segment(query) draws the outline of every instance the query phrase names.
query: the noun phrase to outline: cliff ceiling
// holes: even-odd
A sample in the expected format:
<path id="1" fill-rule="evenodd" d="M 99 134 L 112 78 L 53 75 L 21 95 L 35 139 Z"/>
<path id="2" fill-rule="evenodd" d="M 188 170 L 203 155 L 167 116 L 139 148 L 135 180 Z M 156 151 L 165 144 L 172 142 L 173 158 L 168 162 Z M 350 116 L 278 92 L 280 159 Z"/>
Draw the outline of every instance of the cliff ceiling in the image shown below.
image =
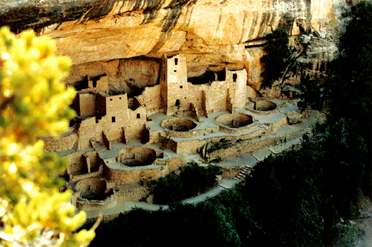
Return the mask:
<path id="1" fill-rule="evenodd" d="M 183 53 L 187 55 L 188 77 L 199 76 L 207 70 L 218 71 L 227 66 L 231 69 L 247 68 L 248 80 L 254 88 L 259 84 L 262 67 L 260 59 L 263 54 L 262 46 L 266 34 L 278 28 L 283 28 L 292 36 L 321 29 L 335 36 L 342 29 L 343 23 L 341 15 L 352 1 L 344 0 L 3 0 L 0 4 L 0 25 L 10 26 L 13 32 L 18 32 L 32 27 L 39 35 L 48 35 L 56 41 L 59 54 L 70 56 L 74 64 L 71 76 L 66 80 L 69 84 L 82 79 L 85 73 L 96 75 L 107 72 L 112 87 L 125 87 L 118 81 L 133 80 L 142 80 L 146 84 L 155 84 L 153 77 L 158 75 L 158 67 L 154 62 L 164 54 Z M 132 66 L 140 74 L 125 77 L 128 73 L 128 66 Z"/>

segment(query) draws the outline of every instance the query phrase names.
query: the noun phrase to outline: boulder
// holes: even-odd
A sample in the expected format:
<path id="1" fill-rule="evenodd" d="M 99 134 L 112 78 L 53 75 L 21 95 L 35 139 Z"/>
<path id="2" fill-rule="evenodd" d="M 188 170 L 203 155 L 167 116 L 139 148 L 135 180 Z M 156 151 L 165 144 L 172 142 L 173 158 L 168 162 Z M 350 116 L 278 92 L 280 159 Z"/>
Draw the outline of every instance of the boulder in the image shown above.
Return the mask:
<path id="1" fill-rule="evenodd" d="M 296 111 L 291 111 L 293 112 L 288 112 L 287 115 L 288 122 L 289 124 L 293 124 L 300 123 L 301 121 L 301 119 L 302 115 Z"/>

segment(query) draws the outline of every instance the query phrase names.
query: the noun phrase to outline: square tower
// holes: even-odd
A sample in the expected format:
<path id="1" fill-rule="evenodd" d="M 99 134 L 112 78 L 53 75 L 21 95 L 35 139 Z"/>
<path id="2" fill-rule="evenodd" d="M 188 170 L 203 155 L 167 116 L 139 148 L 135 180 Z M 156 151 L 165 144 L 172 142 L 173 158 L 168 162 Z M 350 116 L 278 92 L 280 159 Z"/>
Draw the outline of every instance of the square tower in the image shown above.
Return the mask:
<path id="1" fill-rule="evenodd" d="M 161 75 L 160 79 L 162 103 L 165 109 L 165 115 L 171 115 L 177 112 L 180 113 L 184 111 L 189 109 L 190 103 L 188 98 L 187 100 L 188 90 L 187 75 L 187 71 L 186 58 L 179 54 L 178 55 L 168 56 L 163 55 L 162 64 Z"/>
<path id="2" fill-rule="evenodd" d="M 225 67 L 226 79 L 226 83 L 228 83 L 229 89 L 229 95 L 228 95 L 230 102 L 235 109 L 244 109 L 246 102 L 246 95 L 247 77 L 247 73 L 245 69 L 239 70 L 230 70 L 226 68 Z"/>

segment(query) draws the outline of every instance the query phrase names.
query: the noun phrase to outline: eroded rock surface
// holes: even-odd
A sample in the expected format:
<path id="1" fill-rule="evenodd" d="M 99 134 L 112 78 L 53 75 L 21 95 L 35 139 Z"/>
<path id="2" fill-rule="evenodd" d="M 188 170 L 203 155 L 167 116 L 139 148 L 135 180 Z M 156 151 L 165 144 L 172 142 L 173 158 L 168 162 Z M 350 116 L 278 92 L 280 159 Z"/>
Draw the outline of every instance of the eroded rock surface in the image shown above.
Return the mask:
<path id="1" fill-rule="evenodd" d="M 110 86 L 122 89 L 127 87 L 130 78 L 143 84 L 152 84 L 158 73 L 152 61 L 139 56 L 159 58 L 164 54 L 183 53 L 187 56 L 188 77 L 201 76 L 206 70 L 219 71 L 226 67 L 230 69 L 246 69 L 248 73 L 248 84 L 258 92 L 261 85 L 260 75 L 263 69 L 260 59 L 263 54 L 264 36 L 276 28 L 283 28 L 292 36 L 307 32 L 322 30 L 336 37 L 344 25 L 341 14 L 348 9 L 348 4 L 356 1 L 339 0 L 172 0 L 7 0 L 0 3 L 0 25 L 8 25 L 15 33 L 31 27 L 41 35 L 49 35 L 57 41 L 58 54 L 70 56 L 75 64 L 72 74 L 67 81 L 72 82 L 89 73 L 97 73 L 101 71 L 111 75 Z M 136 57 L 133 70 L 120 67 L 122 63 L 133 65 L 133 60 L 124 60 Z M 313 60 L 304 57 L 303 61 L 310 64 Z M 141 74 L 135 75 L 140 67 Z"/>

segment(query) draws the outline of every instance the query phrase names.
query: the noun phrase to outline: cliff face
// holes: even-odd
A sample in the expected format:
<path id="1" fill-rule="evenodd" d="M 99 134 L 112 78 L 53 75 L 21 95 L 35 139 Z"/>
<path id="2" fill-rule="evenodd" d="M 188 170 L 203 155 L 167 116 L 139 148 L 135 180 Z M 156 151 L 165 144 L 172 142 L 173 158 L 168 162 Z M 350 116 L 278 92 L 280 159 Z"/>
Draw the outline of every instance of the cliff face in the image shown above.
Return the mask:
<path id="1" fill-rule="evenodd" d="M 154 64 L 164 54 L 183 53 L 187 55 L 188 77 L 201 76 L 206 70 L 219 71 L 226 67 L 233 69 L 247 68 L 249 82 L 255 90 L 259 90 L 262 65 L 259 60 L 263 54 L 262 45 L 266 34 L 278 28 L 283 28 L 292 36 L 317 30 L 326 30 L 330 38 L 336 37 L 343 26 L 342 12 L 346 10 L 351 1 L 345 0 L 120 0 L 7 0 L 0 4 L 0 25 L 9 25 L 14 33 L 29 28 L 35 29 L 39 35 L 49 35 L 55 39 L 59 54 L 71 56 L 74 64 L 72 75 L 68 78 L 67 83 L 73 83 L 83 79 L 84 74 L 97 75 L 107 72 L 111 87 L 128 88 L 128 79 L 132 84 L 136 82 L 151 86 L 157 78 L 159 67 Z M 133 65 L 133 70 L 127 66 Z M 323 47 L 321 51 L 328 49 Z"/>

